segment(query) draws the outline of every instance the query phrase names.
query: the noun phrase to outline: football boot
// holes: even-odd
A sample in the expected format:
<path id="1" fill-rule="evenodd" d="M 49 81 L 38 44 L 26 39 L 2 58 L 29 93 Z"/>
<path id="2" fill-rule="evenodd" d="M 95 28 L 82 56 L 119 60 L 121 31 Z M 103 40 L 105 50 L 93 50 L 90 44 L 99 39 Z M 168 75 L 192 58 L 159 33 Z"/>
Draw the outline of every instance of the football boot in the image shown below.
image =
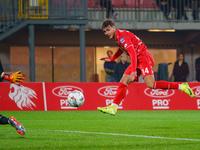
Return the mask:
<path id="1" fill-rule="evenodd" d="M 16 130 L 19 134 L 24 135 L 25 135 L 25 129 L 22 124 L 20 124 L 12 115 L 10 118 L 9 116 L 9 121 L 10 125 L 12 125 Z"/>
<path id="2" fill-rule="evenodd" d="M 115 116 L 117 112 L 117 107 L 110 105 L 111 106 L 103 107 L 98 107 L 97 109 L 102 112 L 108 114 Z"/>
<path id="3" fill-rule="evenodd" d="M 193 91 L 189 86 L 188 83 L 182 83 L 181 86 L 181 91 L 185 92 L 187 94 L 192 98 L 195 98 Z"/>

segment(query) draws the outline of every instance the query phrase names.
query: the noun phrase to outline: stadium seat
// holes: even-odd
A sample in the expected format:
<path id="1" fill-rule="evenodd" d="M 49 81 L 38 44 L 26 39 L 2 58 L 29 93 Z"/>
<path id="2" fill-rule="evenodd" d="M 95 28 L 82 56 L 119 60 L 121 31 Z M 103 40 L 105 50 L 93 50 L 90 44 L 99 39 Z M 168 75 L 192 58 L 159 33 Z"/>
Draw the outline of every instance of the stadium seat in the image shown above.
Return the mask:
<path id="1" fill-rule="evenodd" d="M 138 3 L 138 0 L 112 0 L 112 6 L 115 8 L 140 8 L 138 7 L 143 8 L 151 8 L 156 7 L 152 4 L 152 0 L 140 0 L 140 3 Z M 100 7 L 102 6 L 98 6 L 98 2 L 100 2 L 100 0 L 96 0 L 96 2 L 95 4 L 95 0 L 88 0 L 88 8 L 91 8 Z"/>
<path id="2" fill-rule="evenodd" d="M 112 4 L 114 8 L 122 8 L 126 7 L 125 2 L 124 4 L 124 0 L 112 0 Z"/>
<path id="3" fill-rule="evenodd" d="M 94 8 L 96 4 L 95 5 L 95 0 L 88 0 L 88 8 Z"/>
<path id="4" fill-rule="evenodd" d="M 63 0 L 63 4 L 62 5 L 60 0 L 53 0 L 53 6 L 56 7 L 60 7 L 61 6 L 69 8 L 74 8 L 75 6 L 75 1 L 67 1 Z M 82 5 L 81 0 L 77 0 L 76 3 L 76 7 L 78 8 L 83 6 L 83 3 Z"/>
<path id="5" fill-rule="evenodd" d="M 129 8 L 135 8 L 136 7 L 137 9 L 138 5 L 138 0 L 126 0 L 126 4 L 128 7 Z M 142 0 L 139 2 L 144 1 Z"/>
<path id="6" fill-rule="evenodd" d="M 140 3 L 138 3 L 138 0 L 126 0 L 126 5 L 131 8 L 135 7 L 138 8 L 151 8 L 155 6 L 152 4 L 152 0 L 140 0 Z"/>
<path id="7" fill-rule="evenodd" d="M 143 3 L 142 4 L 144 8 L 155 8 L 156 7 L 155 4 L 152 3 L 152 0 L 143 0 Z"/>

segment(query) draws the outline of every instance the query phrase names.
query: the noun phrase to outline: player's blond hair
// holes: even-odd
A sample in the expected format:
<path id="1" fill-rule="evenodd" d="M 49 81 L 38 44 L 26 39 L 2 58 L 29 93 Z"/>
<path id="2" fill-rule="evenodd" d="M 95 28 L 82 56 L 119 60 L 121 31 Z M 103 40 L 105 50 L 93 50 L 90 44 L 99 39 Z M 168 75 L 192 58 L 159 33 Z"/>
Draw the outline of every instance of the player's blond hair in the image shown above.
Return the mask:
<path id="1" fill-rule="evenodd" d="M 101 28 L 104 29 L 104 28 L 109 26 L 110 24 L 111 27 L 114 26 L 114 21 L 111 19 L 107 19 L 103 21 L 102 24 Z"/>

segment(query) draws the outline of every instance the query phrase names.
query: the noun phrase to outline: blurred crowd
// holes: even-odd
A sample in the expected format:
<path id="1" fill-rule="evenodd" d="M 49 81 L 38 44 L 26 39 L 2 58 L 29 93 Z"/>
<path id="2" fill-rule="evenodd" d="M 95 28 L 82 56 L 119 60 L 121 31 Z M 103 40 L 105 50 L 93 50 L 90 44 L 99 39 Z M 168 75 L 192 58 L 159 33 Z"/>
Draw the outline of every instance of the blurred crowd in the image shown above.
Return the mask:
<path id="1" fill-rule="evenodd" d="M 161 63 L 159 64 L 158 73 L 156 79 L 159 80 L 165 80 L 169 81 L 170 80 L 174 82 L 186 82 L 189 74 L 189 69 L 188 64 L 185 60 L 184 57 L 184 53 L 180 52 L 177 57 L 177 61 L 175 63 L 174 61 L 173 72 L 171 76 L 172 79 L 169 79 L 168 74 L 168 67 L 165 67 L 170 64 L 165 63 Z M 117 63 L 116 61 L 110 62 L 106 62 L 104 63 L 104 67 L 106 74 L 106 82 L 119 82 L 122 77 L 123 74 L 126 69 L 126 68 L 131 64 L 127 61 L 129 56 L 126 55 L 126 53 L 123 53 L 120 58 L 120 61 Z M 195 79 L 193 79 L 193 82 L 200 82 L 200 54 L 199 56 L 195 61 L 195 73 L 196 71 Z M 110 50 L 108 50 L 107 53 L 107 57 L 111 58 L 113 56 L 113 52 Z M 139 82 L 143 82 L 142 76 L 140 80 L 139 78 Z"/>

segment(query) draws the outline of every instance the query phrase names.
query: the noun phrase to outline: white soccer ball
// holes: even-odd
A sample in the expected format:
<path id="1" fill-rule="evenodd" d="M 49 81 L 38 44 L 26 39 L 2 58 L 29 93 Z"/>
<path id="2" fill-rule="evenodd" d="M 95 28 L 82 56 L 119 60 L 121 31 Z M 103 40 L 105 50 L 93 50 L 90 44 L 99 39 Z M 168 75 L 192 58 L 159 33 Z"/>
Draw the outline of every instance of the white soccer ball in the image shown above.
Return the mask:
<path id="1" fill-rule="evenodd" d="M 68 103 L 73 107 L 77 107 L 81 106 L 84 102 L 85 99 L 83 93 L 79 91 L 75 90 L 76 91 L 72 91 L 68 96 Z"/>

